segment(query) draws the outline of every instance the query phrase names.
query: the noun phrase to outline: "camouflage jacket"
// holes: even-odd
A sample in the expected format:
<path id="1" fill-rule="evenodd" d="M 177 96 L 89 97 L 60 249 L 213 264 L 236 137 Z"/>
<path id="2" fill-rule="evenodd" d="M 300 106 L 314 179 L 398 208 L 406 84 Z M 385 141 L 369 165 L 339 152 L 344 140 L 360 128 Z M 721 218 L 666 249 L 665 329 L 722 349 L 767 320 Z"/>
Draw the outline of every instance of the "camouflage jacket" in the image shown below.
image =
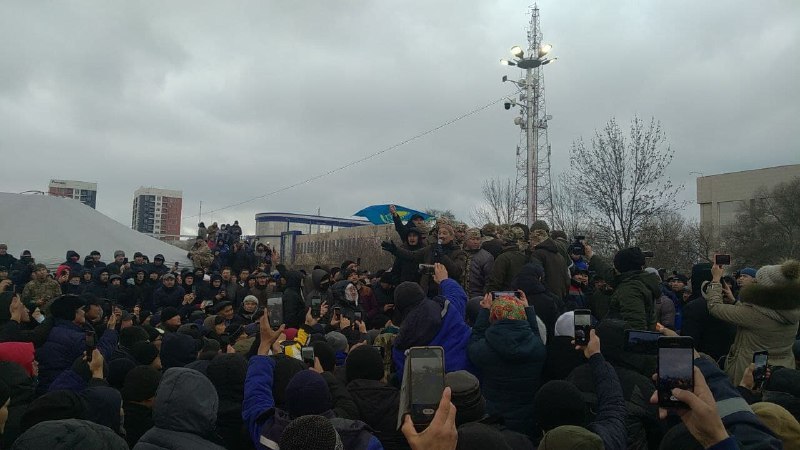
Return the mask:
<path id="1" fill-rule="evenodd" d="M 43 306 L 49 301 L 56 297 L 60 296 L 62 293 L 60 285 L 54 280 L 50 278 L 46 278 L 44 281 L 33 280 L 26 284 L 22 294 L 22 300 L 26 305 L 33 306 Z"/>

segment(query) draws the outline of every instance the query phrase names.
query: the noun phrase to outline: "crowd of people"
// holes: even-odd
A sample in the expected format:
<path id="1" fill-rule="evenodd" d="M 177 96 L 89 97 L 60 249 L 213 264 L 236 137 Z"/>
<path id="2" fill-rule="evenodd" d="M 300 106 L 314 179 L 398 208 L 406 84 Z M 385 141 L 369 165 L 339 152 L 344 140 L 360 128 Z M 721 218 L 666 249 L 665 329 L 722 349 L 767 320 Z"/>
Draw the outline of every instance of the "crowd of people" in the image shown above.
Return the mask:
<path id="1" fill-rule="evenodd" d="M 16 258 L 0 243 L 0 448 L 167 449 L 551 449 L 800 448 L 800 343 L 800 263 L 794 260 L 732 272 L 719 264 L 699 263 L 690 268 L 651 268 L 640 248 L 625 248 L 607 259 L 595 254 L 589 242 L 572 240 L 543 221 L 472 228 L 440 218 L 432 222 L 413 215 L 405 224 L 391 207 L 398 238 L 380 244 L 395 259 L 391 267 L 362 268 L 356 258 L 332 267 L 286 267 L 268 244 L 243 240 L 240 225 L 199 225 L 198 237 L 188 255 L 192 269 L 168 264 L 162 256 L 116 251 L 108 264 L 97 251 L 82 259 L 76 251 L 67 250 L 65 261 L 52 272 L 25 249 Z M 626 346 L 627 329 L 694 338 L 694 390 L 675 389 L 672 393 L 686 408 L 659 408 L 655 389 L 657 357 Z M 403 389 L 407 352 L 415 347 L 441 347 L 445 388 L 429 424 L 412 423 Z M 574 310 L 591 310 L 591 329 L 586 343 L 575 342 Z M 753 354 L 768 351 L 769 364 L 763 384 L 754 379 Z"/>

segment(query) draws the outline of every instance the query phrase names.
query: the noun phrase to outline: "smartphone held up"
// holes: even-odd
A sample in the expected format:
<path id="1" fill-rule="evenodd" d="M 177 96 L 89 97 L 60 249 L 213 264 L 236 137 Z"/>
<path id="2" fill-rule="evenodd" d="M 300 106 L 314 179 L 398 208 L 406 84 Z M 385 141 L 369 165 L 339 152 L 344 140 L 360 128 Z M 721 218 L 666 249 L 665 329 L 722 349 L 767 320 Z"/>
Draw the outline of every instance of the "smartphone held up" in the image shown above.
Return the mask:
<path id="1" fill-rule="evenodd" d="M 574 336 L 575 344 L 582 346 L 588 345 L 590 338 L 590 332 L 592 327 L 591 322 L 591 312 L 587 309 L 576 309 L 574 312 Z"/>
<path id="2" fill-rule="evenodd" d="M 694 387 L 694 355 L 693 338 L 686 336 L 663 336 L 658 339 L 658 360 L 657 381 L 658 403 L 661 408 L 688 408 L 685 404 L 677 399 L 672 392 L 675 388 L 692 391 Z"/>

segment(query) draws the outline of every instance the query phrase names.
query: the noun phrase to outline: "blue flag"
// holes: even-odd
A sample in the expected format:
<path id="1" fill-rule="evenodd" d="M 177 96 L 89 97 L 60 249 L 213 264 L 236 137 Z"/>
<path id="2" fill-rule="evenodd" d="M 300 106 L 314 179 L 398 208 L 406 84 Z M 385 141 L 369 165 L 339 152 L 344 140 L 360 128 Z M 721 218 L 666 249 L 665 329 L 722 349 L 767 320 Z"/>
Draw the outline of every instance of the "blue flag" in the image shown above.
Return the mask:
<path id="1" fill-rule="evenodd" d="M 383 205 L 373 205 L 365 208 L 355 213 L 354 216 L 364 217 L 369 220 L 372 224 L 378 225 L 385 224 L 389 224 L 393 223 L 392 215 L 389 211 L 389 204 Z M 421 216 L 424 220 L 428 220 L 432 218 L 430 215 L 408 208 L 399 205 L 395 205 L 397 213 L 402 221 L 408 221 L 413 215 L 417 214 Z"/>

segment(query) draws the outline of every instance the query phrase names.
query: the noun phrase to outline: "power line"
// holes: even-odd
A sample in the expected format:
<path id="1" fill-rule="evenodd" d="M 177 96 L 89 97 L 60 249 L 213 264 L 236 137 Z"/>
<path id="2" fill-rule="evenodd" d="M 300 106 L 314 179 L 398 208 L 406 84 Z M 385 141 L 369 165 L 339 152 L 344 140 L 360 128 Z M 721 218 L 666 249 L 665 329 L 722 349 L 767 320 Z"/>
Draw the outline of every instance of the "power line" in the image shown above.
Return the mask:
<path id="1" fill-rule="evenodd" d="M 239 202 L 228 205 L 206 212 L 207 215 L 246 204 L 256 200 L 262 199 L 320 179 L 344 170 L 391 151 L 446 127 L 480 112 L 506 99 L 509 95 L 505 95 L 488 103 L 473 109 L 441 124 L 383 149 L 323 173 L 308 178 L 290 185 L 285 186 L 270 192 Z M 187 219 L 198 216 L 198 214 L 183 217 L 183 219 Z"/>

